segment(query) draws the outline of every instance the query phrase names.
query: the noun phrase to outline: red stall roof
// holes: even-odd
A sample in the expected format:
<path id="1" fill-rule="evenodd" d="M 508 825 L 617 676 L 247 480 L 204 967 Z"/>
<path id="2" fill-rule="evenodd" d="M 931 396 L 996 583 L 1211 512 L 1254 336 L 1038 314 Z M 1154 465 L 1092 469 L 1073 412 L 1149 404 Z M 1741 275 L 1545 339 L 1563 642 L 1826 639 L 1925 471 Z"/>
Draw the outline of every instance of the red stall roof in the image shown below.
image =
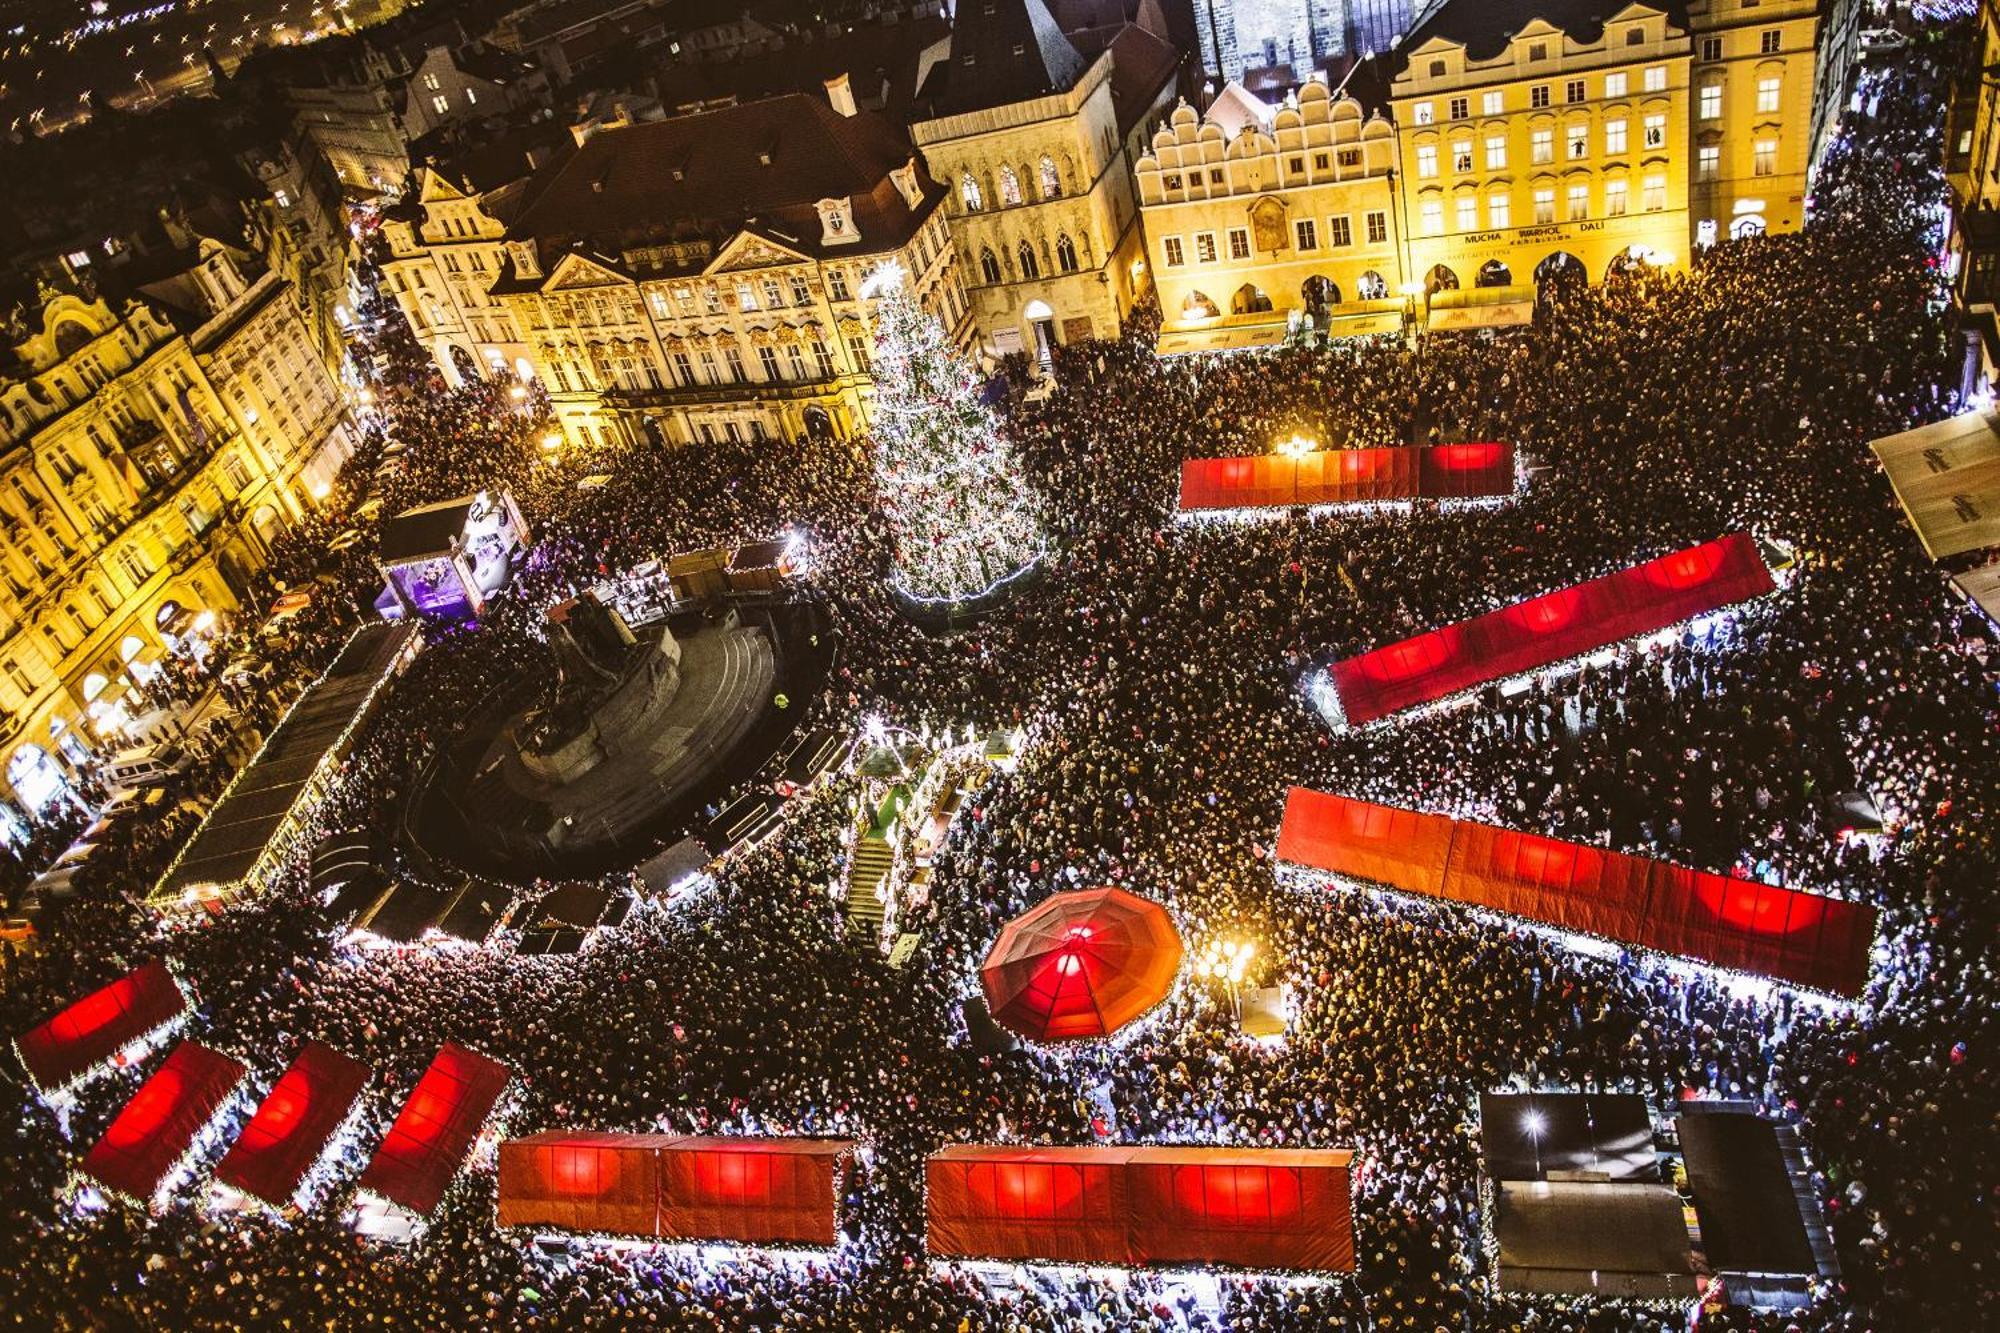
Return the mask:
<path id="1" fill-rule="evenodd" d="M 184 1041 L 176 1046 L 159 1069 L 139 1089 L 117 1115 L 81 1164 L 84 1173 L 118 1194 L 150 1205 L 173 1169 L 205 1126 L 214 1118 L 247 1070 L 242 1063 L 199 1044 Z"/>
<path id="2" fill-rule="evenodd" d="M 1486 442 L 1465 444 L 1333 449 L 1308 453 L 1296 459 L 1278 454 L 1184 460 L 1178 506 L 1182 512 L 1235 509 L 1505 496 L 1514 490 L 1514 446 L 1508 443 Z"/>
<path id="3" fill-rule="evenodd" d="M 833 1246 L 836 1242 L 836 1212 L 844 1159 L 854 1148 L 853 1141 L 842 1139 L 717 1137 L 687 1137 L 660 1150 L 659 1236 L 671 1239 Z"/>
<path id="4" fill-rule="evenodd" d="M 278 1208 L 291 1201 L 304 1177 L 353 1108 L 370 1075 L 369 1067 L 317 1041 L 308 1042 L 265 1098 L 214 1174 L 217 1180 Z"/>
<path id="5" fill-rule="evenodd" d="M 497 1219 L 502 1226 L 549 1226 L 578 1231 L 638 1236 L 658 1236 L 660 1200 L 660 1151 L 684 1137 L 673 1135 L 549 1131 L 500 1144 Z"/>
<path id="6" fill-rule="evenodd" d="M 1415 812 L 1294 788 L 1289 795 L 1278 847 L 1279 859 L 1409 892 L 1499 911 L 1535 922 L 1853 998 L 1865 988 L 1877 913 L 1869 906 L 1527 833 L 1421 814 L 1419 826 L 1404 823 Z M 1436 848 L 1442 837 L 1446 849 L 1441 862 Z"/>
<path id="7" fill-rule="evenodd" d="M 1357 726 L 1494 681 L 1545 667 L 1768 593 L 1775 585 L 1751 538 L 1740 532 L 1333 663 L 1328 672 L 1348 723 Z"/>
<path id="8" fill-rule="evenodd" d="M 111 1059 L 127 1045 L 168 1024 L 186 1012 L 188 999 L 165 964 L 154 960 L 69 1005 L 47 1021 L 16 1039 L 16 1051 L 36 1086 L 47 1093 L 63 1088 Z"/>
<path id="9" fill-rule="evenodd" d="M 1242 1267 L 1350 1270 L 1354 1267 L 1349 1152 L 1185 1147 L 1024 1148 L 968 1145 L 944 1149 L 927 1162 L 927 1245 L 932 1255 L 1117 1265 L 1221 1263 Z"/>
<path id="10" fill-rule="evenodd" d="M 1160 1264 L 1225 1263 L 1251 1268 L 1352 1271 L 1355 1266 L 1350 1173 L 1353 1154 L 1345 1150 L 1280 1150 L 1161 1147 L 1136 1150 L 1125 1168 L 1131 1180 L 1134 1261 Z"/>
<path id="11" fill-rule="evenodd" d="M 512 1075 L 506 1066 L 452 1043 L 446 1043 L 418 1082 L 360 1179 L 360 1187 L 425 1218 L 433 1212 Z"/>

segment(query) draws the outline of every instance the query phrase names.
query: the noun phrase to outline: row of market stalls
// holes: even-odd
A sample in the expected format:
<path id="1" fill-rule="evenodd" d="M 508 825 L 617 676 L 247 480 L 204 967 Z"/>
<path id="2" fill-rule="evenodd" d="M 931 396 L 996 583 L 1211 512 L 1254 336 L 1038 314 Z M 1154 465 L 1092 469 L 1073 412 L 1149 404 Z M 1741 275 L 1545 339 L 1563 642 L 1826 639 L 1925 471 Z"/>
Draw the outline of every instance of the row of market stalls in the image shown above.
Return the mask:
<path id="1" fill-rule="evenodd" d="M 232 1139 L 233 1112 L 251 1101 L 248 1064 L 192 1040 L 179 1042 L 125 1104 L 81 1161 L 81 1183 L 151 1210 L 162 1205 L 226 1139 L 231 1143 L 214 1170 L 215 1198 L 226 1205 L 307 1208 L 360 1121 L 363 1095 L 374 1074 L 366 1065 L 318 1041 L 305 1042 Z M 406 1232 L 433 1214 L 512 1079 L 506 1065 L 447 1042 L 413 1087 L 359 1179 L 363 1212 L 391 1213 Z M 74 1002 L 13 1042 L 17 1057 L 35 1087 L 60 1106 L 81 1081 L 139 1060 L 190 1013 L 188 994 L 165 965 L 155 960 Z"/>
<path id="2" fill-rule="evenodd" d="M 1429 500 L 1442 502 L 1503 499 L 1517 490 L 1516 453 L 1511 443 L 1477 442 L 1320 450 L 1302 438 L 1271 454 L 1183 460 L 1177 506 L 1180 515 L 1274 512 L 1293 507 L 1350 506 Z"/>
<path id="3" fill-rule="evenodd" d="M 1839 1267 L 1803 1153 L 1792 1127 L 1764 1118 L 1750 1104 L 1686 1099 L 1657 1120 L 1638 1094 L 1551 1091 L 1486 1094 L 1478 1101 L 1485 1241 L 1501 1291 L 1526 1295 L 1591 1296 L 1684 1304 L 1698 1295 L 1766 1308 L 1795 1308 L 1806 1304 L 1816 1286 L 1839 1278 Z"/>
<path id="4" fill-rule="evenodd" d="M 1493 683 L 1540 670 L 1713 613 L 1774 591 L 1774 580 L 1755 541 L 1748 534 L 1736 533 L 1332 663 L 1315 693 L 1330 721 L 1358 727 Z"/>
<path id="5" fill-rule="evenodd" d="M 1294 787 L 1289 791 L 1275 854 L 1280 862 L 1411 895 L 1488 910 L 1575 935 L 1585 935 L 1848 998 L 1858 997 L 1866 986 L 1878 915 L 1866 905 L 1562 840 Z"/>

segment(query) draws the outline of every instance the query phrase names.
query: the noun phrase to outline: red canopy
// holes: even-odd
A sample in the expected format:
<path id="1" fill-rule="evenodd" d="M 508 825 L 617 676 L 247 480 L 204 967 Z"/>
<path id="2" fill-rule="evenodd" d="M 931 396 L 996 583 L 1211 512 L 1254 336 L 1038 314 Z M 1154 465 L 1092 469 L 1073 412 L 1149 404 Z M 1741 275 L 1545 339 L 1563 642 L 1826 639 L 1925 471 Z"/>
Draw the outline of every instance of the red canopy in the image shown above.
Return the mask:
<path id="1" fill-rule="evenodd" d="M 304 1177 L 353 1108 L 370 1075 L 369 1067 L 317 1041 L 308 1042 L 259 1106 L 247 1126 L 216 1169 L 215 1179 L 278 1208 L 292 1201 Z"/>
<path id="2" fill-rule="evenodd" d="M 927 1245 L 931 1255 L 1098 1264 L 1228 1264 L 1245 1267 L 1351 1270 L 1354 1266 L 1348 1152 L 1181 1147 L 1026 1148 L 970 1145 L 945 1149 L 927 1161 Z"/>
<path id="3" fill-rule="evenodd" d="M 660 1149 L 679 1142 L 681 1136 L 665 1135 L 549 1131 L 502 1143 L 499 1152 L 498 1222 L 504 1226 L 546 1226 L 578 1231 L 654 1237 L 659 1233 Z"/>
<path id="4" fill-rule="evenodd" d="M 845 1139 L 714 1137 L 552 1131 L 501 1144 L 498 1217 L 502 1226 L 557 1226 L 572 1230 L 673 1239 L 831 1246 L 836 1243 L 836 1211 L 844 1160 L 855 1144 Z"/>
<path id="5" fill-rule="evenodd" d="M 993 1019 L 1035 1040 L 1048 1041 L 1101 1037 L 1118 1030 L 1166 998 L 1179 967 L 1183 951 L 1180 939 L 1163 907 L 1119 889 L 1103 887 L 1054 895 L 1004 927 L 981 967 L 981 983 Z"/>
<path id="6" fill-rule="evenodd" d="M 57 1091 L 111 1060 L 124 1047 L 175 1020 L 187 1011 L 187 999 L 173 975 L 161 961 L 146 964 L 67 1006 L 46 1022 L 15 1039 L 16 1051 L 36 1086 L 45 1092 Z"/>
<path id="7" fill-rule="evenodd" d="M 449 1042 L 443 1046 L 413 1091 L 361 1177 L 360 1187 L 426 1218 L 436 1207 L 512 1075 L 505 1065 Z"/>
<path id="8" fill-rule="evenodd" d="M 1278 454 L 1184 460 L 1182 467 L 1178 509 L 1191 511 L 1404 501 L 1420 498 L 1453 499 L 1507 496 L 1514 488 L 1514 447 L 1508 443 L 1490 443 L 1333 449 L 1308 453 L 1296 459 Z"/>
<path id="9" fill-rule="evenodd" d="M 1290 791 L 1278 843 L 1278 859 L 1418 894 L 1495 910 L 1536 922 L 1853 997 L 1864 990 L 1877 913 L 1863 905 L 1556 839 L 1295 788 Z"/>
<path id="10" fill-rule="evenodd" d="M 1328 671 L 1347 721 L 1356 726 L 1478 686 L 1547 666 L 1665 628 L 1771 591 L 1774 585 L 1751 537 L 1734 534 L 1333 663 Z"/>
<path id="11" fill-rule="evenodd" d="M 124 1106 L 83 1161 L 82 1171 L 116 1193 L 150 1206 L 176 1165 L 221 1108 L 246 1071 L 244 1064 L 194 1042 L 181 1042 Z"/>

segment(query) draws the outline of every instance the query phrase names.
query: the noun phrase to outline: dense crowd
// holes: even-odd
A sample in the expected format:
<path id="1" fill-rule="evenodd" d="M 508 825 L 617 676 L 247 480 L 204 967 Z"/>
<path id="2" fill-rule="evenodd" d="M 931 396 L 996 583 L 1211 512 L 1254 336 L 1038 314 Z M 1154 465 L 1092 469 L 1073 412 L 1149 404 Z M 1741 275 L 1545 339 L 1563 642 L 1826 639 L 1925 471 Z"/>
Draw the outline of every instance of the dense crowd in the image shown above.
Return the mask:
<path id="1" fill-rule="evenodd" d="M 1955 409 L 1953 341 L 1936 299 L 1938 72 L 1924 49 L 1876 86 L 1823 168 L 1805 233 L 1722 243 L 1679 272 L 1547 287 L 1529 331 L 1159 360 L 1146 331 L 1063 350 L 1052 397 L 1008 412 L 1026 470 L 1053 528 L 1047 578 L 986 623 L 943 639 L 911 627 L 883 591 L 889 551 L 860 442 L 545 450 L 537 393 L 500 383 L 447 393 L 392 322 L 380 407 L 404 461 L 384 469 L 379 431 L 349 468 L 331 520 L 284 553 L 277 581 L 317 592 L 280 640 L 228 645 L 274 662 L 252 733 L 329 655 L 373 594 L 365 543 L 326 554 L 366 497 L 388 512 L 482 487 L 510 487 L 532 524 L 536 557 L 486 621 L 435 635 L 394 691 L 321 816 L 326 827 L 387 826 L 457 716 L 545 655 L 535 624 L 551 600 L 679 548 L 802 531 L 842 637 L 832 686 L 805 711 L 847 728 L 870 715 L 904 728 L 1023 727 L 1021 763 L 978 788 L 945 839 L 927 897 L 900 922 L 923 942 L 901 969 L 848 929 L 835 893 L 862 779 L 842 776 L 795 804 L 785 836 L 725 863 L 705 892 L 636 911 L 577 958 L 526 960 L 501 947 L 365 951 L 341 943 L 301 880 L 198 925 L 159 930 L 117 895 L 172 852 L 164 833 L 117 841 L 121 881 L 56 910 L 0 1000 L 9 1033 L 146 956 L 175 957 L 201 1001 L 195 1035 L 247 1058 L 265 1083 L 313 1036 L 375 1068 L 365 1146 L 442 1040 L 470 1042 L 520 1073 L 511 1132 L 553 1127 L 851 1133 L 865 1142 L 833 1254 L 698 1260 L 676 1251 L 545 1251 L 493 1230 L 491 1172 L 463 1176 L 424 1239 L 406 1250 L 358 1241 L 340 1217 L 351 1168 L 317 1209 L 289 1222 L 69 1210 L 63 1179 L 150 1065 L 88 1084 L 66 1125 L 16 1087 L 0 1138 L 0 1321 L 27 1327 L 616 1327 L 952 1330 L 1677 1329 L 1678 1311 L 1496 1295 L 1480 1241 L 1475 1097 L 1481 1090 L 1580 1086 L 1742 1099 L 1797 1118 L 1817 1169 L 1844 1275 L 1803 1312 L 1771 1319 L 1728 1310 L 1706 1326 L 1782 1331 L 1990 1327 L 1996 1159 L 1994 823 L 2000 764 L 1991 632 L 1921 559 L 1864 442 Z M 1531 829 L 1819 889 L 1879 906 L 1886 922 L 1866 1003 L 1835 1009 L 1634 958 L 1602 959 L 1456 913 L 1337 892 L 1272 867 L 1277 811 L 1291 782 Z M 1209 1309 L 1172 1275 L 1035 1271 L 998 1286 L 923 1259 L 920 1160 L 939 1143 L 996 1138 L 1356 1147 L 1359 1274 L 1317 1285 L 1223 1277 Z M 1796 553 L 1788 587 L 1713 631 L 1507 695 L 1362 733 L 1330 730 L 1301 687 L 1325 660 L 1739 528 Z M 1288 983 L 1297 1009 L 1282 1045 L 1232 1038 L 1227 996 L 1193 979 L 1127 1039 L 1073 1051 L 976 1049 L 959 1011 L 999 924 L 1056 888 L 1113 881 L 1168 903 L 1187 940 L 1254 939 L 1254 983 Z M 1527 491 L 1506 507 L 1313 515 L 1221 527 L 1173 521 L 1177 463 L 1190 456 L 1262 451 L 1297 430 L 1326 441 L 1510 438 L 1536 465 Z M 1843 837 L 1847 792 L 1869 793 L 1885 819 L 1879 840 Z M 220 783 L 225 755 L 186 786 Z"/>

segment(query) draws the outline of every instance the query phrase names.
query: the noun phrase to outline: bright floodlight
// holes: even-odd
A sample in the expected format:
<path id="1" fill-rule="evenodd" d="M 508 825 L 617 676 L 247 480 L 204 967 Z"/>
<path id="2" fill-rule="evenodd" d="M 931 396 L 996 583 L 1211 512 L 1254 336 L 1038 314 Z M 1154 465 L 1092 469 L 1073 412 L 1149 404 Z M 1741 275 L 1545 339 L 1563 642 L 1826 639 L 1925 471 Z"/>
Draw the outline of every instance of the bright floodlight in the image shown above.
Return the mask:
<path id="1" fill-rule="evenodd" d="M 1524 1113 L 1522 1120 L 1524 1130 L 1532 1138 L 1539 1138 L 1546 1128 L 1546 1115 L 1538 1109 L 1532 1109 Z"/>
<path id="2" fill-rule="evenodd" d="M 880 264 L 867 274 L 861 286 L 861 295 L 865 298 L 874 298 L 900 289 L 905 275 L 904 269 L 898 260 L 891 259 Z"/>

